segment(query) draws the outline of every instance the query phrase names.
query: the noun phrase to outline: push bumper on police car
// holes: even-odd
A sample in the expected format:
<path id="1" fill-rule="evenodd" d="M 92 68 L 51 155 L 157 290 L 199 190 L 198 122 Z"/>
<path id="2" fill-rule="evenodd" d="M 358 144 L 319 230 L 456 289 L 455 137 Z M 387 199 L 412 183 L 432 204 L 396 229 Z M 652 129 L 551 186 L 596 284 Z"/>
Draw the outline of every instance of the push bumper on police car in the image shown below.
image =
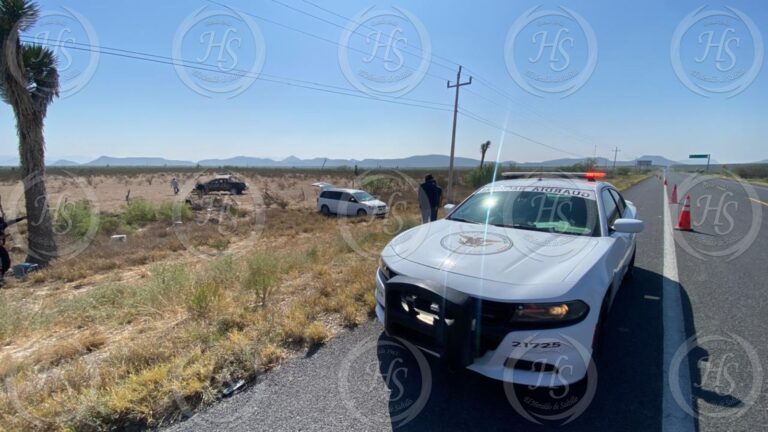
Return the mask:
<path id="1" fill-rule="evenodd" d="M 440 358 L 443 363 L 454 368 L 466 368 L 494 379 L 512 383 L 535 386 L 554 387 L 571 384 L 586 378 L 590 364 L 591 350 L 597 316 L 589 312 L 587 305 L 580 302 L 585 309 L 580 318 L 569 325 L 550 328 L 522 323 L 514 324 L 508 319 L 519 304 L 478 298 L 434 282 L 396 275 L 388 279 L 378 270 L 376 280 L 376 314 L 388 334 L 406 340 L 428 353 Z"/>

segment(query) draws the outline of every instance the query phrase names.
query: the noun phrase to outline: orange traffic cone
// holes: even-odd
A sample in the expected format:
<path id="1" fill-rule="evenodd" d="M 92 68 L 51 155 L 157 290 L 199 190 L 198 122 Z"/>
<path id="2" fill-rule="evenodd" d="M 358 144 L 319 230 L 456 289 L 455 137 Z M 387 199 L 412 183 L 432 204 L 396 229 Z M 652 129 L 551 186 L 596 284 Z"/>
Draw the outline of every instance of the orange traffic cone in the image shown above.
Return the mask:
<path id="1" fill-rule="evenodd" d="M 673 188 L 670 200 L 671 205 L 672 204 L 676 204 L 678 203 L 677 188 L 676 183 Z"/>
<path id="2" fill-rule="evenodd" d="M 689 193 L 685 197 L 683 208 L 679 216 L 679 220 L 677 225 L 675 229 L 683 231 L 693 231 L 691 224 L 691 203 L 690 205 L 691 198 Z"/>

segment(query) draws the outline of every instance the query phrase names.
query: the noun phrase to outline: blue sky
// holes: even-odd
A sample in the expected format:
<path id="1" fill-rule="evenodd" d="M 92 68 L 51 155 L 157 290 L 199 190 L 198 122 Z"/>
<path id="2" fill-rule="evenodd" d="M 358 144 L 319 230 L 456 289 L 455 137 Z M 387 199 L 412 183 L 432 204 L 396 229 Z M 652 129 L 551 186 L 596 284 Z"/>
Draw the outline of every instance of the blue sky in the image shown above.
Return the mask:
<path id="1" fill-rule="evenodd" d="M 767 159 L 764 124 L 768 95 L 768 71 L 762 67 L 746 89 L 735 95 L 707 93 L 707 98 L 689 89 L 676 75 L 670 53 L 676 28 L 704 3 L 692 1 L 486 1 L 400 2 L 322 1 L 325 12 L 302 0 L 278 0 L 338 25 L 342 28 L 292 10 L 272 0 L 219 0 L 231 10 L 204 0 L 111 2 L 85 0 L 39 2 L 43 11 L 81 15 L 92 27 L 91 33 L 73 27 L 72 41 L 174 58 L 174 39 L 183 60 L 201 59 L 222 29 L 197 19 L 205 12 L 248 13 L 263 39 L 263 45 L 243 21 L 231 27 L 242 37 L 231 47 L 238 61 L 235 67 L 223 60 L 222 66 L 249 69 L 263 56 L 262 76 L 289 78 L 338 87 L 362 97 L 350 97 L 257 79 L 240 94 L 204 96 L 189 87 L 173 66 L 101 54 L 92 77 L 77 91 L 53 103 L 45 125 L 49 159 L 72 158 L 83 161 L 100 156 L 154 156 L 191 160 L 242 155 L 278 158 L 290 157 L 384 158 L 449 152 L 452 112 L 405 105 L 410 100 L 429 101 L 433 107 L 450 110 L 454 94 L 446 86 L 445 78 L 455 79 L 456 63 L 481 77 L 462 89 L 460 106 L 493 126 L 459 115 L 456 152 L 459 156 L 479 157 L 479 144 L 491 139 L 493 156 L 505 160 L 534 161 L 579 155 L 613 157 L 613 146 L 620 148 L 619 159 L 630 159 L 645 154 L 660 154 L 679 161 L 691 153 L 711 153 L 718 162 L 746 162 Z M 745 71 L 755 64 L 755 39 L 744 21 L 719 18 L 711 23 L 695 22 L 679 43 L 684 73 L 714 65 L 715 48 L 698 67 L 693 58 L 702 57 L 708 41 L 718 42 L 721 29 L 730 28 L 737 41 L 730 45 L 734 57 L 722 53 L 721 60 L 738 59 L 733 71 Z M 569 70 L 584 72 L 591 55 L 597 60 L 593 70 L 575 92 L 538 95 L 525 91 L 510 73 L 509 60 L 522 71 L 564 66 L 565 58 L 545 46 L 541 63 L 532 62 L 544 41 L 552 41 L 558 28 L 567 28 L 564 48 L 571 62 Z M 338 45 L 347 40 L 350 71 L 380 73 L 384 66 L 413 74 L 423 61 L 429 66 L 424 77 L 409 85 L 407 94 L 361 92 L 345 75 Z M 379 28 L 385 38 L 393 28 L 400 28 L 402 66 L 395 55 L 385 64 L 383 47 L 371 63 L 361 61 L 375 45 L 361 36 Z M 768 37 L 768 3 L 745 0 L 707 3 L 707 10 L 723 10 L 727 5 L 747 15 L 764 38 Z M 588 31 L 571 15 L 532 21 L 512 38 L 513 53 L 506 49 L 511 27 L 535 6 L 541 11 L 575 12 L 594 33 L 596 45 L 589 45 Z M 0 105 L 0 156 L 16 153 L 15 123 L 9 106 Z M 370 11 L 406 11 L 408 16 L 368 21 L 343 40 L 348 21 L 327 11 L 351 18 L 373 7 Z M 74 76 L 84 76 L 92 53 L 70 50 L 60 58 Z M 65 18 L 49 19 L 28 37 L 74 25 Z M 424 33 L 431 44 L 431 56 L 426 56 Z M 713 28 L 714 39 L 696 39 Z M 204 61 L 218 68 L 214 54 Z M 241 77 L 223 74 L 223 79 L 236 80 Z M 305 32 L 286 30 L 283 24 Z"/>

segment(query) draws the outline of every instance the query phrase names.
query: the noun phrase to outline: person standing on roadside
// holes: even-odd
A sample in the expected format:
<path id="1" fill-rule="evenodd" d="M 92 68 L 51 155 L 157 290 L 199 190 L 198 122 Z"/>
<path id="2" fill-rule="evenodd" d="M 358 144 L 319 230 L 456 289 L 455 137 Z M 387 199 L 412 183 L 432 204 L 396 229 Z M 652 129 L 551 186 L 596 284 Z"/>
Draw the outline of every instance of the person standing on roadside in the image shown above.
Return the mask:
<path id="1" fill-rule="evenodd" d="M 26 215 L 21 217 L 7 221 L 3 216 L 0 216 L 0 283 L 0 287 L 4 285 L 4 276 L 11 266 L 11 261 L 10 256 L 5 247 L 6 238 L 5 229 L 10 226 L 23 220 L 26 219 Z"/>
<path id="2" fill-rule="evenodd" d="M 422 218 L 422 223 L 426 223 L 437 220 L 438 206 L 439 208 L 442 197 L 442 190 L 438 185 L 432 174 L 428 174 L 425 178 L 425 181 L 419 186 L 419 202 Z"/>
<path id="3" fill-rule="evenodd" d="M 174 176 L 171 180 L 171 186 L 174 193 L 174 195 L 178 195 L 178 194 L 180 191 L 179 183 L 177 179 Z"/>

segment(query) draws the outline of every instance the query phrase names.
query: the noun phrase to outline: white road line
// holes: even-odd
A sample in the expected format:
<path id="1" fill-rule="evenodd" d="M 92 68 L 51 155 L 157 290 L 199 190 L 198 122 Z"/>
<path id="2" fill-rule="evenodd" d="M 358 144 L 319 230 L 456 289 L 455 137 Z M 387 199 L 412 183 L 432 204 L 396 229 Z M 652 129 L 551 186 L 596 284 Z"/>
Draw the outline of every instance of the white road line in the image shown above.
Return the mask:
<path id="1" fill-rule="evenodd" d="M 664 227 L 663 268 L 662 314 L 663 320 L 663 364 L 662 387 L 662 432 L 695 432 L 694 418 L 687 414 L 680 405 L 676 402 L 672 393 L 669 372 L 672 359 L 678 349 L 686 342 L 682 303 L 674 240 L 674 235 L 670 213 L 666 188 L 663 188 Z M 691 381 L 686 355 L 678 369 L 679 375 L 675 380 L 680 383 L 680 390 L 684 399 L 692 402 Z"/>
<path id="2" fill-rule="evenodd" d="M 756 203 L 761 204 L 765 206 L 768 206 L 768 203 L 755 199 L 750 197 L 749 199 Z"/>

